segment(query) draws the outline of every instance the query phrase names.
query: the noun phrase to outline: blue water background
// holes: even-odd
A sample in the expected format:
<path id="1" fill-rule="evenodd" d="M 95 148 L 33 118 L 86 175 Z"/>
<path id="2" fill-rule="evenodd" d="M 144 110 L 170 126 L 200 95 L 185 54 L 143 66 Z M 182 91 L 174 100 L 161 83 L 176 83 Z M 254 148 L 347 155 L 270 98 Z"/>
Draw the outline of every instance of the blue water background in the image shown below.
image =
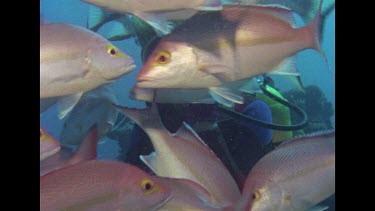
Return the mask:
<path id="1" fill-rule="evenodd" d="M 297 65 L 302 78 L 302 82 L 305 86 L 310 85 L 318 85 L 335 109 L 335 91 L 334 78 L 323 58 L 320 54 L 313 50 L 306 50 L 297 54 Z M 47 22 L 54 23 L 67 23 L 86 27 L 86 23 L 88 11 L 88 4 L 82 2 L 78 0 L 40 0 L 40 11 Z M 120 78 L 114 82 L 114 88 L 120 104 L 125 106 L 142 108 L 145 106 L 143 102 L 136 101 L 129 99 L 129 94 L 132 87 L 135 83 L 135 78 L 142 66 L 140 55 L 140 47 L 135 44 L 133 39 L 129 39 L 124 41 L 112 42 L 119 48 L 135 59 L 137 68 L 128 74 Z M 321 46 L 333 71 L 335 70 L 335 9 L 328 16 L 325 24 L 323 41 Z M 64 122 L 57 118 L 56 108 L 52 107 L 40 117 L 40 125 L 50 132 L 54 137 L 58 138 Z M 102 158 L 115 159 L 118 154 L 119 149 L 115 140 L 109 140 L 98 146 L 98 158 Z M 276 86 L 285 90 L 292 88 L 289 82 L 281 78 L 277 78 L 276 82 Z M 107 27 L 111 26 L 106 25 L 100 29 L 98 33 L 104 36 Z M 299 18 L 297 25 L 301 26 L 303 23 Z M 333 126 L 335 121 L 333 116 L 332 120 Z"/>

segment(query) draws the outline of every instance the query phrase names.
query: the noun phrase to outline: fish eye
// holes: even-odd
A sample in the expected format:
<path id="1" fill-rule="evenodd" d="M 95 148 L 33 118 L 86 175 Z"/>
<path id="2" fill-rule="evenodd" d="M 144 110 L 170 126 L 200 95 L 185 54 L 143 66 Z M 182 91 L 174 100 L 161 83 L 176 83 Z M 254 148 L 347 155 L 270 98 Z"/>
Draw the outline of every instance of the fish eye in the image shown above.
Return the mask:
<path id="1" fill-rule="evenodd" d="M 116 56 L 117 55 L 117 51 L 113 48 L 109 48 L 111 49 L 108 49 L 108 53 L 112 56 Z"/>
<path id="2" fill-rule="evenodd" d="M 260 197 L 260 193 L 258 191 L 254 191 L 252 194 L 252 200 L 255 201 L 259 199 Z"/>
<path id="3" fill-rule="evenodd" d="M 108 45 L 106 48 L 108 54 L 113 57 L 118 57 L 119 55 L 119 51 L 116 47 L 112 45 Z"/>
<path id="4" fill-rule="evenodd" d="M 118 52 L 114 49 L 110 49 L 109 53 L 112 55 L 116 55 L 117 53 Z"/>
<path id="5" fill-rule="evenodd" d="M 147 178 L 143 178 L 141 181 L 141 185 L 142 191 L 146 194 L 150 194 L 156 191 L 157 189 L 154 183 L 151 179 Z"/>
<path id="6" fill-rule="evenodd" d="M 163 51 L 159 51 L 156 56 L 156 61 L 160 64 L 165 64 L 170 62 L 171 56 L 169 52 L 165 50 L 161 50 Z"/>
<path id="7" fill-rule="evenodd" d="M 147 191 L 151 189 L 152 187 L 151 183 L 147 183 L 144 185 L 144 189 Z"/>
<path id="8" fill-rule="evenodd" d="M 41 138 L 43 134 L 42 133 L 41 128 L 40 130 L 40 138 Z"/>

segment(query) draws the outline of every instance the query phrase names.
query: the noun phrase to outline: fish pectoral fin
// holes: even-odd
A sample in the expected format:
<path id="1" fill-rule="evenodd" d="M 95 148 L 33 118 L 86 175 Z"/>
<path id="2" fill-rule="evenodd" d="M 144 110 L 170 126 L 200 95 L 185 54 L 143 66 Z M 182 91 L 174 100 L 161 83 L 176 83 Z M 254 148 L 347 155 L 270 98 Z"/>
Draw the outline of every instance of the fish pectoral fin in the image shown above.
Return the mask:
<path id="1" fill-rule="evenodd" d="M 207 74 L 215 76 L 218 80 L 222 82 L 222 83 L 235 81 L 236 79 L 235 75 L 231 73 L 233 73 L 237 72 L 230 67 L 225 65 L 202 65 L 197 68 L 198 71 L 201 71 Z"/>
<path id="2" fill-rule="evenodd" d="M 292 56 L 285 59 L 273 70 L 268 74 L 273 74 L 280 75 L 287 79 L 300 90 L 303 92 L 304 92 L 304 87 L 301 80 L 300 75 L 297 69 L 296 56 Z"/>
<path id="3" fill-rule="evenodd" d="M 196 8 L 197 10 L 206 11 L 215 11 L 222 10 L 222 5 L 221 0 L 206 0 L 204 4 Z"/>
<path id="4" fill-rule="evenodd" d="M 228 89 L 220 87 L 210 87 L 209 90 L 209 92 L 212 98 L 217 102 L 227 107 L 231 107 L 235 104 L 233 103 L 242 104 L 243 104 L 244 100 L 243 97 L 235 93 Z"/>
<path id="5" fill-rule="evenodd" d="M 239 90 L 242 92 L 250 94 L 260 93 L 264 93 L 263 92 L 259 86 L 259 84 L 256 77 L 253 77 L 249 79 L 250 80 L 246 82 Z"/>
<path id="6" fill-rule="evenodd" d="M 130 38 L 133 34 L 133 29 L 120 22 L 116 20 L 117 21 L 113 21 L 113 25 L 112 27 L 108 32 L 106 36 L 107 39 L 111 41 L 117 41 L 126 39 Z"/>
<path id="7" fill-rule="evenodd" d="M 165 19 L 162 15 L 159 15 L 147 13 L 136 13 L 138 14 L 133 14 L 145 21 L 154 28 L 154 29 L 158 36 L 162 36 L 168 34 L 173 30 L 174 26 L 174 24 Z"/>
<path id="8" fill-rule="evenodd" d="M 58 117 L 60 120 L 67 116 L 68 112 L 69 114 L 75 106 L 76 105 L 83 94 L 83 91 L 82 93 L 78 93 L 76 94 L 63 97 L 62 98 L 58 100 L 57 105 L 58 113 Z"/>
<path id="9" fill-rule="evenodd" d="M 157 162 L 157 156 L 156 152 L 153 152 L 148 155 L 140 155 L 139 157 L 142 162 L 146 165 L 157 175 L 158 175 L 157 168 L 157 164 L 156 166 Z"/>
<path id="10" fill-rule="evenodd" d="M 299 76 L 299 74 L 297 71 L 296 56 L 293 56 L 286 58 L 278 65 L 272 70 L 271 70 L 269 74 L 282 75 L 288 75 Z"/>

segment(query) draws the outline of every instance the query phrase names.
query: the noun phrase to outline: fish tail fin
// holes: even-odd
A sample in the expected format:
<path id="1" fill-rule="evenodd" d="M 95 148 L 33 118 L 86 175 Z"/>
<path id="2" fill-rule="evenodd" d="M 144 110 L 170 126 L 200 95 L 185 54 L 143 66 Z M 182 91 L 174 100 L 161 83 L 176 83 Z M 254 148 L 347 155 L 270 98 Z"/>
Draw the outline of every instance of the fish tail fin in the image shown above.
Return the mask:
<path id="1" fill-rule="evenodd" d="M 305 32 L 307 34 L 308 40 L 308 45 L 309 47 L 314 49 L 320 53 L 324 59 L 329 68 L 333 75 L 333 71 L 329 64 L 327 59 L 322 49 L 320 44 L 321 30 L 322 30 L 321 25 L 321 14 L 322 4 L 323 0 L 320 0 L 320 3 L 317 11 L 312 21 L 306 26 L 302 28 Z"/>
<path id="2" fill-rule="evenodd" d="M 113 26 L 108 32 L 106 36 L 106 40 L 107 39 L 110 41 L 118 41 L 122 40 L 127 39 L 133 36 L 134 30 L 132 30 L 131 25 L 126 25 L 122 23 L 117 20 L 113 21 Z"/>
<path id="3" fill-rule="evenodd" d="M 156 103 L 152 103 L 152 106 L 148 108 L 142 109 L 131 108 L 114 105 L 116 108 L 120 110 L 123 114 L 131 119 L 142 128 L 145 130 L 147 128 L 155 128 L 159 129 L 163 127 Z"/>

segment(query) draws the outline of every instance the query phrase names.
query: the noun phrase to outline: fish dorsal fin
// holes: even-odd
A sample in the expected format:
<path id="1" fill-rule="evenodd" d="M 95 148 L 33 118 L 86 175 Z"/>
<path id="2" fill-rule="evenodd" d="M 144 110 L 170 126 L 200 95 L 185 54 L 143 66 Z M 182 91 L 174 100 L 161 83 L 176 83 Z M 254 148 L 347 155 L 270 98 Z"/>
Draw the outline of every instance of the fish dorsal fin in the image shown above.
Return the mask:
<path id="1" fill-rule="evenodd" d="M 315 138 L 324 137 L 334 137 L 335 135 L 335 130 L 329 130 L 325 131 L 321 131 L 315 132 L 308 134 L 306 134 L 299 136 L 294 137 L 291 139 L 284 141 L 274 149 L 279 149 L 290 145 L 291 144 L 298 142 L 300 142 L 306 139 L 307 138 L 317 137 Z"/>
<path id="2" fill-rule="evenodd" d="M 194 129 L 189 126 L 186 122 L 182 122 L 182 124 L 181 126 L 176 132 L 173 136 L 177 136 L 188 142 L 190 141 L 191 143 L 196 144 L 194 143 L 198 144 L 204 148 L 206 148 L 211 155 L 212 156 L 220 162 L 222 162 L 221 161 L 211 149 L 199 136 L 194 130 Z"/>
<path id="3" fill-rule="evenodd" d="M 265 13 L 266 12 L 279 19 L 289 23 L 292 27 L 295 27 L 296 25 L 295 19 L 293 15 L 293 11 L 289 8 L 285 6 L 278 4 L 268 4 L 266 5 L 258 5 L 256 6 L 260 8 L 258 9 L 262 9 Z"/>
<path id="4" fill-rule="evenodd" d="M 148 155 L 140 155 L 139 157 L 142 162 L 146 165 L 157 175 L 159 174 L 157 170 L 157 155 L 155 151 L 153 152 Z"/>
<path id="5" fill-rule="evenodd" d="M 177 130 L 175 134 L 172 135 L 176 136 L 181 137 L 181 138 L 195 142 L 201 143 L 202 144 L 206 147 L 208 146 L 205 143 L 199 136 L 186 122 L 182 122 L 182 124 L 178 130 Z"/>
<path id="6" fill-rule="evenodd" d="M 289 8 L 285 6 L 278 4 L 274 4 L 270 5 L 264 6 L 267 11 L 268 12 L 278 18 L 289 23 L 291 27 L 296 27 L 296 21 L 293 14 L 293 11 Z"/>
<path id="7" fill-rule="evenodd" d="M 83 141 L 79 147 L 70 159 L 69 158 L 68 164 L 71 165 L 79 163 L 83 161 L 86 161 L 96 159 L 97 155 L 98 132 L 98 130 L 97 125 L 95 125 L 90 128 Z"/>

